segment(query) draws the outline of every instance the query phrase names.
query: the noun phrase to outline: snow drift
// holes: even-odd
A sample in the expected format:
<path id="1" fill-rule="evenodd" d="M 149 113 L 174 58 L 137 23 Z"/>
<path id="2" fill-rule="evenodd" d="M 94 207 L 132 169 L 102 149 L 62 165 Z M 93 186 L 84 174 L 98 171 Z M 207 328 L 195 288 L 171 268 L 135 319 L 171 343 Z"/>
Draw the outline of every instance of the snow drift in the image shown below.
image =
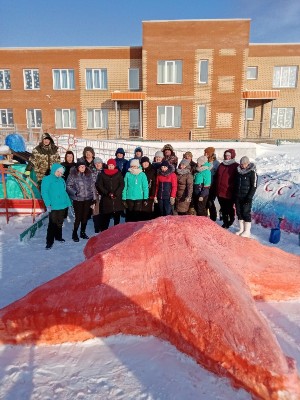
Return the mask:
<path id="1" fill-rule="evenodd" d="M 144 335 L 154 335 L 171 342 L 180 350 L 190 355 L 211 371 L 230 377 L 235 384 L 242 386 L 263 399 L 300 399 L 300 388 L 294 361 L 284 356 L 277 341 L 266 322 L 257 310 L 253 298 L 281 300 L 300 297 L 300 258 L 280 251 L 268 248 L 249 239 L 242 238 L 225 231 L 207 218 L 190 216 L 160 218 L 149 222 L 129 223 L 117 226 L 90 239 L 85 249 L 87 260 L 61 276 L 39 287 L 20 300 L 0 310 L 0 342 L 16 344 L 29 343 L 58 343 L 84 340 L 97 336 L 107 336 L 118 333 Z"/>

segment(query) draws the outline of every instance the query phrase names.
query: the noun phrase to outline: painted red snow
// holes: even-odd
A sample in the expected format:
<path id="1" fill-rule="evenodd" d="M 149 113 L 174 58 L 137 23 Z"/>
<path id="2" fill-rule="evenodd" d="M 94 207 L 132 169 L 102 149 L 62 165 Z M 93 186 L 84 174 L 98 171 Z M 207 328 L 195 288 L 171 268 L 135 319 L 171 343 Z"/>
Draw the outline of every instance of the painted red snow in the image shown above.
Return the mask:
<path id="1" fill-rule="evenodd" d="M 153 221 L 119 225 L 90 239 L 85 249 L 87 260 L 61 276 L 39 287 L 20 300 L 0 310 L 0 343 L 24 344 L 59 343 L 84 340 L 97 336 L 106 336 L 119 333 L 143 335 L 154 335 L 171 342 L 180 350 L 190 355 L 202 365 L 218 374 L 230 377 L 235 385 L 241 386 L 263 399 L 300 399 L 300 387 L 294 360 L 284 356 L 276 339 L 265 320 L 257 310 L 253 298 L 266 299 L 281 299 L 300 298 L 300 258 L 272 248 L 266 247 L 250 239 L 242 238 L 224 230 L 205 217 L 185 216 L 160 218 Z"/>

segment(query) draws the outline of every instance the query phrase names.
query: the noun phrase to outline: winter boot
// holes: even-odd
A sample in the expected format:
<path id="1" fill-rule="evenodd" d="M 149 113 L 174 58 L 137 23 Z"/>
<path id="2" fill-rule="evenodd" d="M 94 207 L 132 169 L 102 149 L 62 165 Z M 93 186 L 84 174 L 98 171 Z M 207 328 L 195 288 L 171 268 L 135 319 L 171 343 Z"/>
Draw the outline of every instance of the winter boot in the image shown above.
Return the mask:
<path id="1" fill-rule="evenodd" d="M 81 231 L 80 236 L 80 238 L 85 239 L 89 239 L 89 236 L 83 231 Z"/>
<path id="2" fill-rule="evenodd" d="M 251 234 L 250 232 L 251 226 L 251 222 L 245 222 L 245 228 L 244 232 L 239 236 L 243 237 L 247 237 L 249 238 Z"/>
<path id="3" fill-rule="evenodd" d="M 75 242 L 79 242 L 79 238 L 77 232 L 77 230 L 73 230 L 72 237 L 73 241 Z"/>
<path id="4" fill-rule="evenodd" d="M 236 232 L 236 235 L 240 235 L 244 232 L 245 226 L 245 221 L 243 220 L 238 220 L 239 224 L 239 231 Z"/>
<path id="5" fill-rule="evenodd" d="M 54 243 L 50 244 L 52 243 L 47 243 L 45 248 L 46 250 L 50 250 L 52 248 L 53 244 Z"/>

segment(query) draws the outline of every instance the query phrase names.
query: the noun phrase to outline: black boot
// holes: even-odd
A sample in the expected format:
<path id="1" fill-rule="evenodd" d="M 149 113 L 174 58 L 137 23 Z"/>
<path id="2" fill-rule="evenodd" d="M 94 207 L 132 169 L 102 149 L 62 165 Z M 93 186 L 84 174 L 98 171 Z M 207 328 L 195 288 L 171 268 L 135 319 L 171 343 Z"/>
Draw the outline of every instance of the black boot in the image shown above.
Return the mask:
<path id="1" fill-rule="evenodd" d="M 80 238 L 85 239 L 89 239 L 89 236 L 87 235 L 86 234 L 84 231 L 81 231 L 80 236 Z"/>
<path id="2" fill-rule="evenodd" d="M 54 243 L 50 244 L 52 243 L 47 243 L 45 249 L 48 250 L 52 248 L 53 244 Z"/>
<path id="3" fill-rule="evenodd" d="M 73 230 L 72 237 L 73 241 L 75 242 L 79 242 L 79 238 L 77 232 L 77 230 Z"/>

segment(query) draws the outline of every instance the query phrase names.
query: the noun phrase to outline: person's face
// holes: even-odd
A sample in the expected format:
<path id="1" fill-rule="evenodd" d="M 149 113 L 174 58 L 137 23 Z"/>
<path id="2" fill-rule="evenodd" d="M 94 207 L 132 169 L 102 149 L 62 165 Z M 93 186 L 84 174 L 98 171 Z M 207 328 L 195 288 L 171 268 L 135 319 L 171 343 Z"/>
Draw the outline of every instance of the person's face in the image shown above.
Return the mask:
<path id="1" fill-rule="evenodd" d="M 135 153 L 135 157 L 138 158 L 139 158 L 143 155 L 142 154 L 140 151 L 136 151 Z"/>
<path id="2" fill-rule="evenodd" d="M 115 168 L 114 164 L 108 164 L 108 168 L 109 170 L 113 170 Z"/>
<path id="3" fill-rule="evenodd" d="M 86 151 L 86 158 L 89 159 L 93 158 L 93 153 L 90 151 Z"/>
<path id="4" fill-rule="evenodd" d="M 71 154 L 67 154 L 66 156 L 66 160 L 68 163 L 72 163 L 73 161 L 73 155 Z"/>
<path id="5" fill-rule="evenodd" d="M 45 138 L 44 140 L 43 138 L 43 143 L 46 147 L 47 146 L 50 144 L 50 139 L 49 138 Z"/>
<path id="6" fill-rule="evenodd" d="M 55 174 L 57 177 L 60 177 L 64 174 L 59 170 L 57 170 L 56 169 Z"/>
<path id="7" fill-rule="evenodd" d="M 85 172 L 86 166 L 85 165 L 81 165 L 78 167 L 78 171 L 82 173 Z"/>
<path id="8" fill-rule="evenodd" d="M 241 163 L 240 165 L 242 169 L 246 169 L 248 167 L 249 163 Z"/>
<path id="9" fill-rule="evenodd" d="M 158 156 L 155 157 L 155 162 L 159 162 L 159 164 L 162 160 L 162 157 Z"/>
<path id="10" fill-rule="evenodd" d="M 231 158 L 231 153 L 227 152 L 225 154 L 225 160 L 230 160 Z"/>
<path id="11" fill-rule="evenodd" d="M 164 155 L 167 157 L 171 155 L 171 150 L 167 149 L 164 151 Z"/>
<path id="12" fill-rule="evenodd" d="M 133 169 L 137 169 L 140 168 L 136 165 L 133 165 L 129 168 Z"/>
<path id="13" fill-rule="evenodd" d="M 149 167 L 149 163 L 150 162 L 146 161 L 142 163 L 142 167 L 145 169 L 147 169 Z"/>
<path id="14" fill-rule="evenodd" d="M 185 159 L 189 161 L 189 163 L 192 159 L 189 155 L 185 155 L 184 158 Z"/>
<path id="15" fill-rule="evenodd" d="M 168 170 L 168 167 L 166 166 L 161 166 L 161 170 L 164 172 Z"/>
<path id="16" fill-rule="evenodd" d="M 120 159 L 124 158 L 124 155 L 121 153 L 117 153 L 117 156 L 116 157 Z"/>
<path id="17" fill-rule="evenodd" d="M 99 162 L 100 163 L 96 163 L 95 166 L 97 170 L 98 170 L 102 169 L 103 165 L 103 164 Z"/>

